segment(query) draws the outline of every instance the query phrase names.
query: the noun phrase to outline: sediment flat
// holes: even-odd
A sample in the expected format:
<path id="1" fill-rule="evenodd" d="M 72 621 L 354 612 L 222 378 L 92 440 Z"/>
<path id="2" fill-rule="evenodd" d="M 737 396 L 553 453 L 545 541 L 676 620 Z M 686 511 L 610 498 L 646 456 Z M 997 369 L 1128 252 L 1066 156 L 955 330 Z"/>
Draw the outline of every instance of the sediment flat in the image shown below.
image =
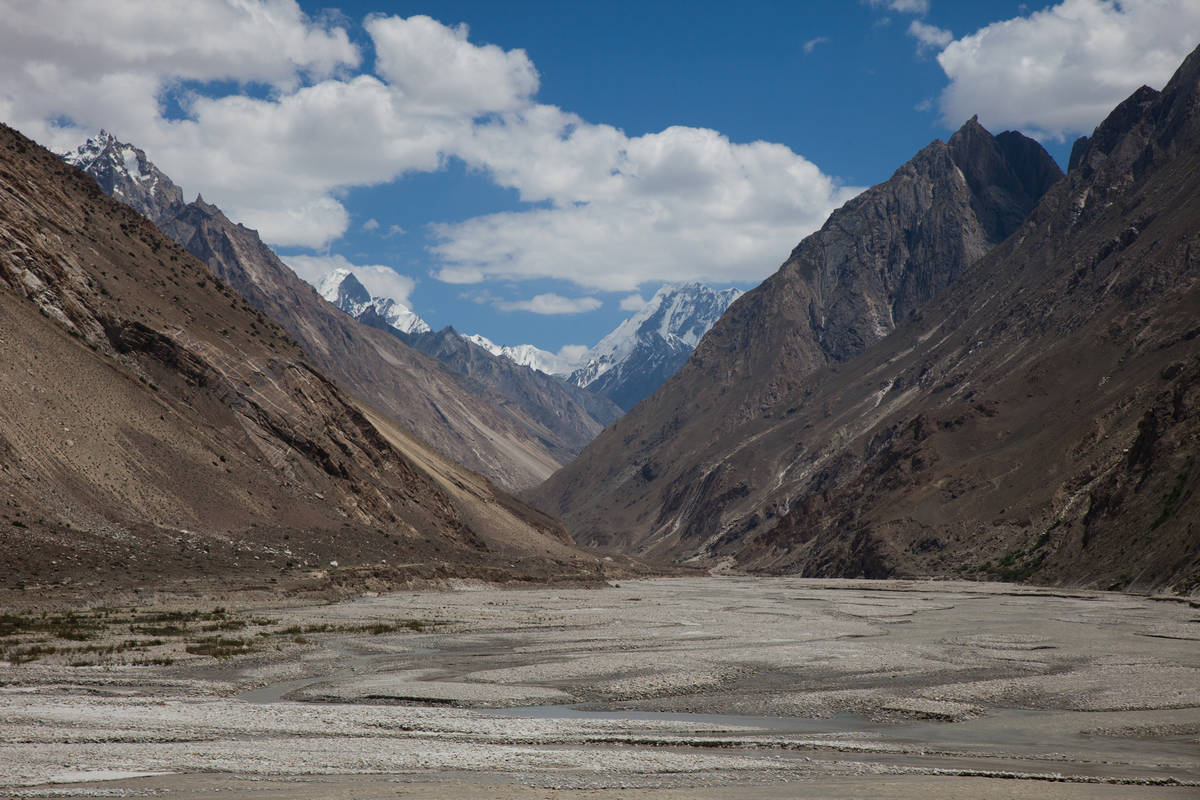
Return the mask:
<path id="1" fill-rule="evenodd" d="M 80 659 L 82 649 L 33 644 L 36 619 L 27 625 L 26 662 L 3 667 L 0 677 L 0 793 L 16 797 L 547 798 L 872 797 L 876 798 L 1195 797 L 1200 791 L 1200 609 L 1187 600 L 967 582 L 859 581 L 714 577 L 643 580 L 597 589 L 506 590 L 465 584 L 453 590 L 395 594 L 321 605 L 270 605 L 189 612 L 174 599 L 174 634 L 139 643 L 156 657 L 137 659 L 118 644 L 129 630 L 152 631 L 145 609 L 95 611 L 93 663 Z"/>

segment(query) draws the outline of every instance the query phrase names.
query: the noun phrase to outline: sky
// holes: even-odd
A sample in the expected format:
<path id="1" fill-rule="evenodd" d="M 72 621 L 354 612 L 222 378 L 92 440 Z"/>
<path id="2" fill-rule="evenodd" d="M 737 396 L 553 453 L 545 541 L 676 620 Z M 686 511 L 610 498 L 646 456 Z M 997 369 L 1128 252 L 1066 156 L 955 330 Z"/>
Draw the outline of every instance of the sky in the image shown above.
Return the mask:
<path id="1" fill-rule="evenodd" d="M 351 268 L 371 291 L 406 303 L 432 326 L 482 334 L 501 344 L 532 344 L 550 350 L 595 343 L 664 284 L 691 281 L 749 289 L 777 269 L 794 246 L 858 190 L 882 181 L 932 139 L 946 138 L 973 114 L 993 133 L 1013 128 L 1039 139 L 1063 167 L 1072 142 L 1142 83 L 1159 89 L 1200 39 L 1200 0 L 1071 0 L 1019 3 L 1006 0 L 775 0 L 577 3 L 463 0 L 341 3 L 257 0 L 0 0 L 0 119 L 56 151 L 71 150 L 102 127 L 138 146 L 192 198 L 196 193 L 259 232 L 301 276 L 314 281 L 334 267 Z"/>

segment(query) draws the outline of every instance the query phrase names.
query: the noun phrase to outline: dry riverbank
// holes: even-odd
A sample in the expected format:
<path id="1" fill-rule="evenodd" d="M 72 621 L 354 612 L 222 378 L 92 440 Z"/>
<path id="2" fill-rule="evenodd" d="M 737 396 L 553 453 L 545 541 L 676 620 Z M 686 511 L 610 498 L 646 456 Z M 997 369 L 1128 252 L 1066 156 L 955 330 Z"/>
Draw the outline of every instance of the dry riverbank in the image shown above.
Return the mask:
<path id="1" fill-rule="evenodd" d="M 38 627 L 37 617 L 13 618 L 8 647 L 56 649 L 4 669 L 0 691 L 0 790 L 19 797 L 490 798 L 792 797 L 800 781 L 805 797 L 1192 797 L 1200 783 L 1200 613 L 1188 603 L 1104 593 L 1062 593 L 996 584 L 707 578 L 637 581 L 606 589 L 468 590 L 397 594 L 335 604 L 243 609 L 116 609 Z"/>

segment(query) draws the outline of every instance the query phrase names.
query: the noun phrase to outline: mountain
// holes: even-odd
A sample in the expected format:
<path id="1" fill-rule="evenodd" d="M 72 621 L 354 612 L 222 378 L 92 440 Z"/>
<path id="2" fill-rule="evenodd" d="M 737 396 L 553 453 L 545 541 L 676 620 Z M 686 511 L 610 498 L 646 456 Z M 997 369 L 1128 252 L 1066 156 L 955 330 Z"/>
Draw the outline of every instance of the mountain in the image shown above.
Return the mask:
<path id="1" fill-rule="evenodd" d="M 680 368 L 703 336 L 741 292 L 734 288 L 718 291 L 694 282 L 676 286 L 668 285 L 660 288 L 645 306 L 607 335 L 581 359 L 581 364 L 569 376 L 570 382 L 608 398 L 627 411 L 651 394 Z"/>
<path id="2" fill-rule="evenodd" d="M 0 555 L 4 588 L 71 585 L 94 598 L 137 587 L 206 591 L 232 587 L 336 589 L 343 585 L 384 587 L 457 575 L 520 580 L 543 577 L 596 578 L 603 563 L 572 546 L 558 524 L 446 460 L 371 408 L 361 405 L 323 375 L 289 335 L 132 208 L 106 197 L 94 180 L 6 126 L 0 126 L 0 396 Z"/>
<path id="3" fill-rule="evenodd" d="M 372 296 L 350 270 L 342 268 L 333 271 L 324 277 L 316 287 L 319 294 L 328 301 L 353 317 L 360 320 L 365 316 L 377 323 L 373 327 L 385 326 L 405 334 L 430 332 L 430 327 L 421 318 L 404 305 L 391 298 Z"/>
<path id="4" fill-rule="evenodd" d="M 568 375 L 576 366 L 576 360 L 555 354 L 532 345 L 498 345 L 481 334 L 464 335 L 464 338 L 494 355 L 505 358 L 519 365 L 528 367 L 547 374 L 563 376 Z"/>
<path id="5" fill-rule="evenodd" d="M 183 191 L 151 162 L 143 151 L 131 145 L 120 142 L 110 133 L 102 129 L 97 136 L 90 139 L 75 151 L 60 156 L 67 162 L 91 175 L 106 194 L 131 206 L 152 221 L 157 222 L 178 212 L 184 205 Z"/>
<path id="6" fill-rule="evenodd" d="M 790 509 L 800 486 L 821 472 L 809 464 L 814 453 L 836 453 L 852 427 L 825 441 L 793 422 L 802 408 L 824 408 L 822 388 L 842 366 L 891 333 L 900 322 L 953 283 L 1018 225 L 1061 172 L 1040 146 L 1018 134 L 991 135 L 972 119 L 947 141 L 933 141 L 891 177 L 837 209 L 822 228 L 800 243 L 776 274 L 732 304 L 702 340 L 683 369 L 648 400 L 608 429 L 573 462 L 530 495 L 544 508 L 562 516 L 578 540 L 620 550 L 681 559 L 713 554 L 714 542 L 774 527 Z M 869 410 L 885 381 L 882 377 L 858 400 Z"/>
<path id="7" fill-rule="evenodd" d="M 321 281 L 318 290 L 328 300 L 363 324 L 394 334 L 411 347 L 433 358 L 454 377 L 463 390 L 502 409 L 513 409 L 521 419 L 530 421 L 529 431 L 559 465 L 568 462 L 607 425 L 619 417 L 623 411 L 607 399 L 555 377 L 519 364 L 478 345 L 469 337 L 464 337 L 449 327 L 435 333 L 417 316 L 389 298 L 372 297 L 363 285 L 347 270 L 336 270 Z"/>
<path id="8" fill-rule="evenodd" d="M 199 199 L 157 219 L 158 227 L 200 260 L 255 307 L 280 324 L 303 347 L 314 364 L 337 383 L 460 464 L 481 473 L 505 489 L 515 491 L 537 484 L 563 463 L 546 445 L 547 431 L 512 404 L 501 408 L 468 392 L 435 361 L 413 350 L 392 334 L 355 321 L 319 296 L 266 246 L 255 231 L 230 221 L 220 209 Z M 143 153 L 110 137 L 92 140 L 84 149 L 109 152 L 107 156 L 93 158 L 88 168 L 120 173 L 131 148 L 141 163 L 148 163 Z"/>
<path id="9" fill-rule="evenodd" d="M 872 311 L 882 298 L 868 294 L 856 303 L 813 291 L 828 284 L 828 262 L 817 258 L 839 242 L 871 244 L 866 220 L 894 231 L 917 229 L 901 215 L 876 216 L 896 179 L 844 207 L 763 286 L 741 299 L 703 341 L 688 365 L 645 406 L 619 422 L 539 492 L 544 505 L 565 511 L 577 537 L 637 551 L 727 563 L 742 569 L 819 576 L 971 576 L 1194 594 L 1200 587 L 1200 471 L 1195 467 L 1200 435 L 1200 49 L 1189 57 L 1161 93 L 1144 86 L 1116 109 L 1076 151 L 1069 174 L 1048 190 L 1024 222 L 1000 245 L 858 354 L 836 359 L 882 312 L 860 321 L 830 312 L 830 303 Z M 886 277 L 896 261 L 855 256 L 842 261 L 853 270 L 855 287 Z M 818 364 L 800 376 L 769 367 L 788 360 L 799 368 L 805 343 Z M 591 501 L 582 490 L 606 480 L 616 488 Z M 976 197 L 999 196 L 975 177 Z M 971 188 L 972 171 L 964 168 L 961 183 Z"/>

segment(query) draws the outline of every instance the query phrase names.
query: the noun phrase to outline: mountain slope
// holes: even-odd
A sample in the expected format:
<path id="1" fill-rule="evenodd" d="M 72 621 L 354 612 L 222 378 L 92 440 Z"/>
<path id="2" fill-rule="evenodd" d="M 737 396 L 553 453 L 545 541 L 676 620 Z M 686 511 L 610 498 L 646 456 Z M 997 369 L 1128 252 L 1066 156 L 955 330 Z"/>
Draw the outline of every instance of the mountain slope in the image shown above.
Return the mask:
<path id="1" fill-rule="evenodd" d="M 727 559 L 745 568 L 816 575 L 964 574 L 1118 588 L 1200 590 L 1200 472 L 1195 468 L 1200 439 L 1200 55 L 1196 51 L 1161 93 L 1143 87 L 1124 103 L 1076 150 L 1071 173 L 1051 189 L 1019 230 L 890 337 L 849 363 L 823 368 L 780 397 L 771 412 L 743 425 L 716 445 L 722 457 L 698 463 L 665 494 L 688 497 L 686 482 L 704 481 L 710 525 L 698 530 L 699 515 L 668 503 L 654 509 L 661 521 L 672 516 L 697 534 L 674 552 Z M 717 369 L 722 353 L 710 347 L 698 368 Z"/>
<path id="2" fill-rule="evenodd" d="M 233 223 L 217 208 L 199 198 L 193 203 L 151 207 L 157 226 L 199 259 L 254 306 L 282 325 L 304 348 L 319 368 L 343 386 L 457 461 L 480 472 L 510 491 L 525 488 L 545 478 L 562 463 L 543 443 L 547 431 L 516 407 L 498 408 L 462 389 L 439 365 L 385 333 L 357 323 L 324 301 L 262 242 L 255 231 Z M 157 175 L 161 186 L 166 179 L 138 149 L 104 134 L 88 142 L 66 160 L 87 165 L 85 171 L 97 178 L 102 188 L 141 185 L 127 173 L 126 164 L 136 160 L 142 175 Z M 110 195 L 120 200 L 133 196 L 132 190 Z M 141 194 L 142 205 L 152 204 Z"/>
<path id="3" fill-rule="evenodd" d="M 418 317 L 389 299 L 372 297 L 366 289 L 349 271 L 339 270 L 323 280 L 319 289 L 322 295 L 363 324 L 396 335 L 407 344 L 434 359 L 448 371 L 465 391 L 500 408 L 514 408 L 521 419 L 532 421 L 537 427 L 531 429 L 547 452 L 559 463 L 567 463 L 607 425 L 621 415 L 621 410 L 608 400 L 555 377 L 518 364 L 495 354 L 449 328 L 434 332 Z"/>
<path id="4" fill-rule="evenodd" d="M 714 290 L 695 282 L 676 286 L 668 285 L 660 288 L 645 306 L 606 336 L 584 356 L 582 364 L 567 378 L 570 382 L 608 398 L 627 411 L 651 394 L 681 367 L 703 335 L 741 293 L 738 289 Z"/>
<path id="5" fill-rule="evenodd" d="M 685 367 L 649 400 L 611 427 L 572 463 L 531 494 L 543 507 L 563 517 L 579 541 L 659 556 L 688 557 L 705 548 L 708 539 L 742 523 L 742 513 L 726 519 L 725 506 L 750 507 L 773 521 L 790 488 L 787 471 L 762 475 L 775 457 L 785 460 L 811 437 L 758 441 L 760 422 L 789 414 L 797 392 L 818 390 L 810 376 L 816 369 L 850 359 L 888 334 L 911 311 L 955 281 L 1033 207 L 1039 194 L 1060 174 L 1040 145 L 1017 134 L 990 135 L 972 119 L 946 142 L 934 141 L 884 183 L 873 187 L 834 212 L 823 227 L 800 243 L 777 273 L 733 303 L 696 348 Z"/>
<path id="6" fill-rule="evenodd" d="M 607 399 L 552 376 L 495 355 L 457 333 L 452 327 L 441 331 L 409 334 L 403 338 L 414 348 L 436 359 L 458 378 L 464 388 L 503 407 L 515 405 L 523 414 L 543 427 L 542 442 L 561 464 L 569 462 L 606 426 L 621 416 L 621 409 Z"/>
<path id="7" fill-rule="evenodd" d="M 0 336 L 6 357 L 0 362 L 0 454 L 0 551 L 5 585 L 86 580 L 92 587 L 177 586 L 200 580 L 230 585 L 378 580 L 384 583 L 453 574 L 507 577 L 596 575 L 601 564 L 570 546 L 557 524 L 475 478 L 472 491 L 444 489 L 462 475 L 432 472 L 425 452 L 401 453 L 394 433 L 381 434 L 354 402 L 320 373 L 287 334 L 133 210 L 104 196 L 93 180 L 7 127 L 0 127 Z"/>

